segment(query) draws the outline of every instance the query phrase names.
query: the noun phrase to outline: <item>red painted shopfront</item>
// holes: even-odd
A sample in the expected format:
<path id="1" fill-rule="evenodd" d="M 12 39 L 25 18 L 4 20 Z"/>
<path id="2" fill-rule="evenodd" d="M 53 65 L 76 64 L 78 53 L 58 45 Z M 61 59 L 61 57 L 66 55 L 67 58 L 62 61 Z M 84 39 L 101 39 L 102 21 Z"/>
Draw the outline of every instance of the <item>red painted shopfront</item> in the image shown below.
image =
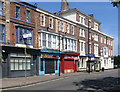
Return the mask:
<path id="1" fill-rule="evenodd" d="M 75 53 L 63 53 L 65 54 L 61 54 L 61 58 L 60 67 L 60 72 L 64 74 L 64 73 L 77 72 L 77 66 L 78 56 L 81 54 Z"/>

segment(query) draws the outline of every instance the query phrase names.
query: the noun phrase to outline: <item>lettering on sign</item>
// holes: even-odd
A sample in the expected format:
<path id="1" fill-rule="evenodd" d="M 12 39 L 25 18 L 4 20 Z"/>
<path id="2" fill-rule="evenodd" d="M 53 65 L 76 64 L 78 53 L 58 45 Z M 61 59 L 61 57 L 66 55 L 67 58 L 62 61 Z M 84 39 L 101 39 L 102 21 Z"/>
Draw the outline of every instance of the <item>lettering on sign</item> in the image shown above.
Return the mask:
<path id="1" fill-rule="evenodd" d="M 78 59 L 78 57 L 72 56 L 65 56 L 64 59 Z"/>
<path id="2" fill-rule="evenodd" d="M 43 54 L 42 53 L 41 58 L 53 58 L 58 59 L 58 56 L 56 55 L 49 55 Z"/>

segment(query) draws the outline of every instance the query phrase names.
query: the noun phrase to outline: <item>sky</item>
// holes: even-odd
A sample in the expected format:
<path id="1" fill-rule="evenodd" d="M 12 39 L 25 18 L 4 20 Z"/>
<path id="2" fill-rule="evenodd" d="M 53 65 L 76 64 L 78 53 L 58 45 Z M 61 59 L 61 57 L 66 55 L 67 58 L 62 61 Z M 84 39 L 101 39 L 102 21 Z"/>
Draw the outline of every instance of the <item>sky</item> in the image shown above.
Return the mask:
<path id="1" fill-rule="evenodd" d="M 114 55 L 118 55 L 118 11 L 117 7 L 112 7 L 114 6 L 110 3 L 112 2 L 69 2 L 69 8 L 71 9 L 76 8 L 84 13 L 89 15 L 90 14 L 94 14 L 94 18 L 102 23 L 101 26 L 101 31 L 106 34 L 112 36 L 114 39 Z M 59 2 L 37 2 L 38 6 L 39 7 L 53 13 L 56 12 L 60 11 L 61 7 L 61 3 Z M 34 4 L 36 2 L 29 2 L 30 4 Z"/>

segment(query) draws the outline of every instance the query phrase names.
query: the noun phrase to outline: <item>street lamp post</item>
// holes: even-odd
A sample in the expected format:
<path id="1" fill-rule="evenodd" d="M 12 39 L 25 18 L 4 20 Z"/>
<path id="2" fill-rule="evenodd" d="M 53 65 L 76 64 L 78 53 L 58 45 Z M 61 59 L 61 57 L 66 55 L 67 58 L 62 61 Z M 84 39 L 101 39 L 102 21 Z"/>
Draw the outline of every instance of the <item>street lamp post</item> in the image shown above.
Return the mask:
<path id="1" fill-rule="evenodd" d="M 60 75 L 60 31 L 59 33 L 59 77 Z"/>
<path id="2" fill-rule="evenodd" d="M 90 50 L 89 45 L 89 33 L 90 35 L 89 29 L 90 23 L 89 22 L 90 22 L 88 17 L 88 72 L 89 74 L 90 72 L 90 61 L 89 50 Z"/>
<path id="3" fill-rule="evenodd" d="M 23 39 L 25 43 L 26 47 L 25 45 L 25 53 L 24 51 L 25 55 L 25 84 L 26 82 L 27 73 L 26 75 L 27 72 L 26 71 L 27 64 L 26 63 L 26 57 L 27 53 L 26 49 L 27 43 L 27 38 L 31 38 L 32 36 L 32 34 L 30 33 L 25 33 L 27 34 L 23 34 Z"/>

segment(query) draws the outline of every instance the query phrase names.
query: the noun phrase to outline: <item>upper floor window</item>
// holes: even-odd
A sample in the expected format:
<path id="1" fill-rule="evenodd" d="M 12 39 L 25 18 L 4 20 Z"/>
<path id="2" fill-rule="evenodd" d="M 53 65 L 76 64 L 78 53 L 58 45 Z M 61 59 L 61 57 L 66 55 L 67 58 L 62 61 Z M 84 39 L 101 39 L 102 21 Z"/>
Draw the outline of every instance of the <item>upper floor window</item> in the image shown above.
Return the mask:
<path id="1" fill-rule="evenodd" d="M 93 36 L 95 37 L 94 40 L 97 41 L 98 41 L 98 35 L 96 34 Z"/>
<path id="2" fill-rule="evenodd" d="M 5 42 L 5 26 L 0 24 L 0 42 Z"/>
<path id="3" fill-rule="evenodd" d="M 91 39 L 91 32 L 89 32 L 89 39 Z"/>
<path id="4" fill-rule="evenodd" d="M 103 41 L 102 36 L 101 38 L 101 44 Z"/>
<path id="5" fill-rule="evenodd" d="M 89 52 L 91 55 L 91 44 L 89 44 Z"/>
<path id="6" fill-rule="evenodd" d="M 74 26 L 72 26 L 72 35 L 74 35 Z"/>
<path id="7" fill-rule="evenodd" d="M 50 18 L 50 28 L 53 28 L 53 20 L 54 19 Z"/>
<path id="8" fill-rule="evenodd" d="M 20 27 L 16 27 L 16 43 L 23 44 L 32 45 L 33 43 L 33 34 L 32 29 Z M 25 41 L 23 38 L 23 34 L 28 34 L 26 33 L 31 33 L 32 35 L 32 37 L 31 38 L 27 38 Z"/>
<path id="9" fill-rule="evenodd" d="M 85 37 L 85 31 L 82 29 L 80 29 L 80 35 L 81 37 Z"/>
<path id="10" fill-rule="evenodd" d="M 4 15 L 4 2 L 0 2 L 0 15 Z"/>
<path id="11" fill-rule="evenodd" d="M 106 44 L 106 38 L 104 38 L 104 44 Z"/>
<path id="12" fill-rule="evenodd" d="M 28 10 L 26 10 L 26 21 L 30 22 L 30 11 Z"/>
<path id="13" fill-rule="evenodd" d="M 45 26 L 45 16 L 43 14 L 41 17 L 41 25 L 44 26 Z"/>
<path id="14" fill-rule="evenodd" d="M 42 33 L 42 46 L 45 47 L 46 47 L 46 42 L 47 38 L 46 37 L 46 33 Z"/>
<path id="15" fill-rule="evenodd" d="M 64 32 L 64 23 L 62 23 L 62 32 Z"/>
<path id="16" fill-rule="evenodd" d="M 109 44 L 109 40 L 107 40 L 107 46 Z"/>
<path id="17" fill-rule="evenodd" d="M 98 54 L 98 45 L 94 45 L 94 54 Z"/>
<path id="18" fill-rule="evenodd" d="M 58 31 L 60 31 L 60 21 L 58 21 Z"/>
<path id="19" fill-rule="evenodd" d="M 71 40 L 71 50 L 73 50 L 73 40 Z"/>
<path id="20" fill-rule="evenodd" d="M 69 33 L 69 24 L 67 24 L 67 33 Z"/>
<path id="21" fill-rule="evenodd" d="M 66 51 L 67 49 L 67 38 L 65 38 L 65 46 L 64 44 Z"/>
<path id="22" fill-rule="evenodd" d="M 76 52 L 76 40 L 74 40 L 74 49 Z"/>
<path id="23" fill-rule="evenodd" d="M 70 39 L 68 39 L 68 50 L 70 50 Z"/>
<path id="24" fill-rule="evenodd" d="M 83 23 L 83 17 L 81 17 L 81 23 Z"/>
<path id="25" fill-rule="evenodd" d="M 91 25 L 91 21 L 89 20 L 88 26 L 90 29 Z"/>
<path id="26" fill-rule="evenodd" d="M 20 7 L 16 6 L 16 18 L 20 19 Z"/>
<path id="27" fill-rule="evenodd" d="M 98 24 L 96 23 L 94 23 L 94 27 L 97 31 L 98 29 Z"/>
<path id="28" fill-rule="evenodd" d="M 52 43 L 51 39 L 51 35 L 49 34 L 48 34 L 48 47 L 51 48 L 51 41 Z"/>
<path id="29" fill-rule="evenodd" d="M 53 47 L 55 50 L 56 46 L 56 37 L 57 36 L 53 35 Z"/>

